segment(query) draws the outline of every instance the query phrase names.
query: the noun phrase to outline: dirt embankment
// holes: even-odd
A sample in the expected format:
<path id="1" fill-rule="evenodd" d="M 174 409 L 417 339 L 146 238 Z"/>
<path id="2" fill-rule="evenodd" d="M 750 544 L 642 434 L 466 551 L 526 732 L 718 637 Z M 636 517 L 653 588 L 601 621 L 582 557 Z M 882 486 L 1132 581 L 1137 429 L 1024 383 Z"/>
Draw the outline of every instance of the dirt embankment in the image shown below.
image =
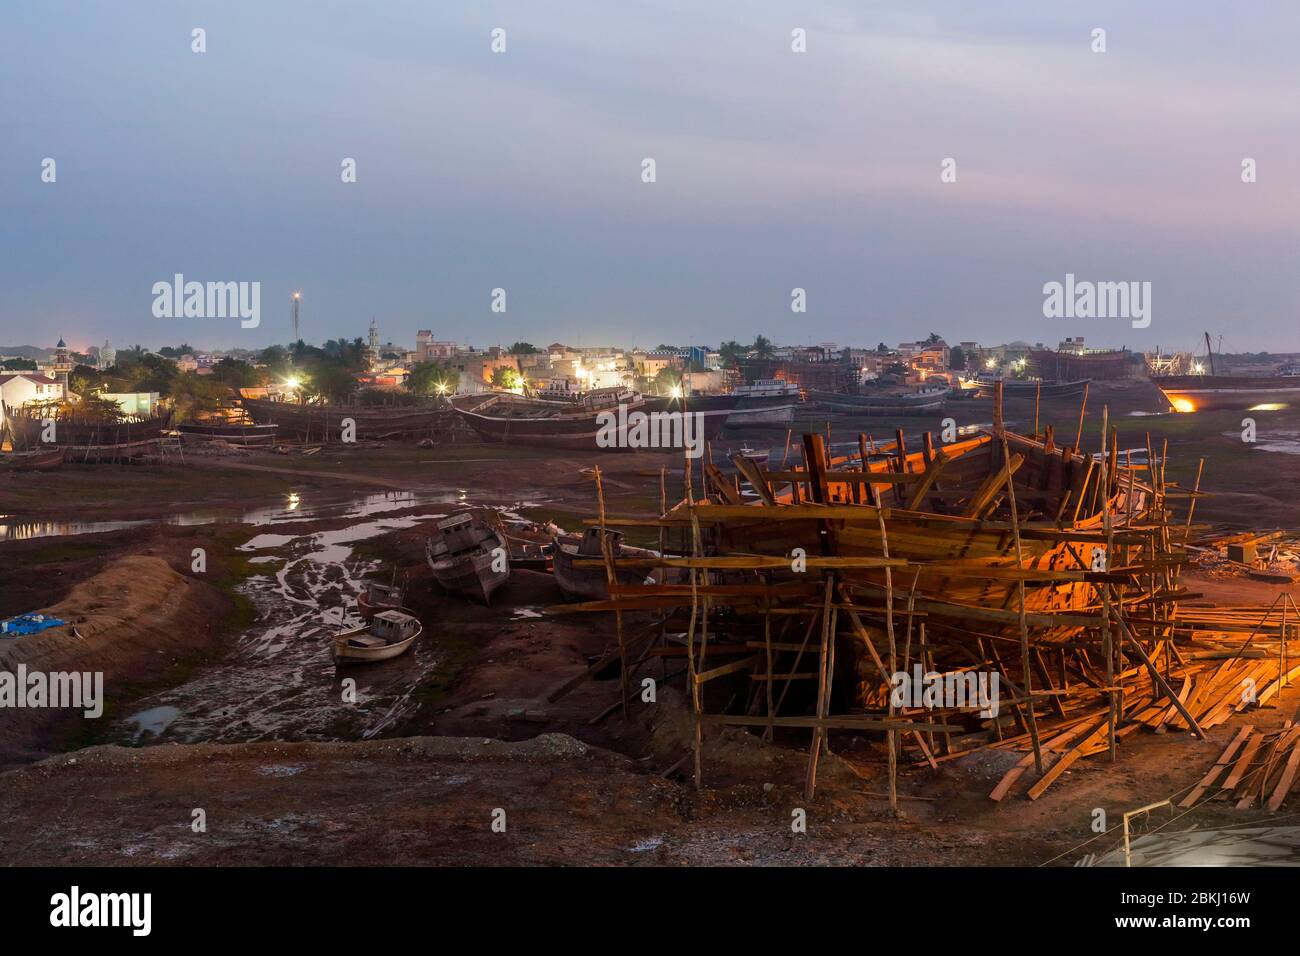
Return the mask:
<path id="1" fill-rule="evenodd" d="M 98 573 L 73 587 L 63 600 L 39 612 L 68 622 L 63 626 L 28 635 L 0 640 L 0 670 L 15 673 L 22 664 L 27 673 L 102 672 L 105 698 L 128 696 L 133 685 L 159 678 L 185 656 L 208 646 L 220 629 L 221 618 L 229 612 L 230 600 L 213 586 L 180 575 L 158 556 L 128 555 L 108 564 Z M 0 767 L 37 759 L 64 744 L 73 743 L 90 722 L 79 709 L 7 708 L 0 714 Z"/>

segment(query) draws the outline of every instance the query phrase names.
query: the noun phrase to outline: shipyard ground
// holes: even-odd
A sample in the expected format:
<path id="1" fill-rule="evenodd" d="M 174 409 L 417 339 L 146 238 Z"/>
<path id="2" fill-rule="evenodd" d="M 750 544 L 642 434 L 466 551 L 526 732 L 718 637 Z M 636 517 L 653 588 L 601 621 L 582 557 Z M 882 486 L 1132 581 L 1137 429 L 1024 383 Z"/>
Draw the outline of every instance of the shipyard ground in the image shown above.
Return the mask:
<path id="1" fill-rule="evenodd" d="M 517 572 L 490 609 L 437 594 L 422 574 L 421 531 L 417 525 L 370 537 L 360 554 L 411 571 L 413 602 L 444 652 L 417 688 L 418 705 L 376 738 L 119 744 L 85 721 L 42 729 L 22 750 L 6 753 L 0 778 L 0 860 L 10 864 L 836 864 L 840 865 L 1063 864 L 1115 846 L 1115 833 L 1093 840 L 1094 809 L 1104 808 L 1113 826 L 1123 812 L 1184 790 L 1200 777 L 1243 722 L 1276 728 L 1295 713 L 1300 696 L 1291 688 L 1268 706 L 1213 729 L 1204 743 L 1182 734 L 1136 734 L 1124 741 L 1117 763 L 1098 757 L 1080 762 L 1040 799 L 988 800 L 1007 758 L 993 753 L 902 773 L 899 816 L 889 810 L 881 745 L 857 736 L 832 736 L 833 758 L 822 763 L 816 798 L 802 799 L 806 742 L 793 737 L 772 747 L 741 731 L 708 739 L 702 791 L 691 781 L 689 720 L 674 689 L 663 686 L 653 706 L 634 697 L 629 721 L 618 708 L 617 681 L 605 673 L 552 704 L 546 697 L 608 648 L 613 628 L 600 618 L 537 617 L 537 610 L 560 599 L 546 574 Z M 43 528 L 43 536 L 0 542 L 0 616 L 55 605 L 95 575 L 110 574 L 130 555 L 158 557 L 199 591 L 169 612 L 175 625 L 159 632 L 153 656 L 124 662 L 110 689 L 110 716 L 223 660 L 236 633 L 252 623 L 237 586 L 255 570 L 237 547 L 256 532 L 238 521 L 245 510 L 293 494 L 302 500 L 393 491 L 426 491 L 498 502 L 533 520 L 573 528 L 594 511 L 594 485 L 579 472 L 601 465 L 612 513 L 654 510 L 661 466 L 678 473 L 678 461 L 653 452 L 587 457 L 481 444 L 429 450 L 391 444 L 381 448 L 330 448 L 310 457 L 262 452 L 236 458 L 192 456 L 185 466 L 64 468 L 30 483 L 7 478 L 0 487 L 0 514 Z M 1255 416 L 1260 441 L 1294 442 L 1300 432 L 1296 411 L 1144 417 L 1161 404 L 1148 387 L 1137 385 L 1093 391 L 1086 429 L 1099 437 L 1102 402 L 1119 418 L 1121 448 L 1170 440 L 1169 478 L 1191 484 L 1199 457 L 1208 460 L 1196 520 L 1239 528 L 1298 528 L 1300 456 L 1241 442 L 1241 418 Z M 1267 604 L 1279 585 L 1191 573 L 1183 579 L 1192 590 L 1224 604 Z M 1287 817 L 1212 802 L 1180 820 L 1177 827 L 1241 825 Z M 1043 418 L 1071 438 L 1079 415 L 1077 400 L 1044 405 Z M 891 435 L 893 423 L 831 419 L 834 439 L 851 439 L 863 428 Z M 329 533 L 354 519 L 330 517 L 277 526 L 274 531 Z M 780 450 L 785 433 L 747 431 L 717 443 L 714 454 L 758 438 Z M 988 402 L 948 410 L 961 423 L 987 422 Z M 1032 404 L 1008 402 L 1013 427 L 1031 428 Z M 190 571 L 195 546 L 210 556 L 205 576 Z M 87 534 L 85 522 L 141 522 Z M 792 833 L 792 811 L 806 810 L 807 833 Z M 200 516 L 207 523 L 163 524 L 160 519 Z M 908 434 L 940 424 L 908 420 Z M 417 504 L 393 516 L 428 511 Z M 645 674 L 663 677 L 657 662 Z"/>

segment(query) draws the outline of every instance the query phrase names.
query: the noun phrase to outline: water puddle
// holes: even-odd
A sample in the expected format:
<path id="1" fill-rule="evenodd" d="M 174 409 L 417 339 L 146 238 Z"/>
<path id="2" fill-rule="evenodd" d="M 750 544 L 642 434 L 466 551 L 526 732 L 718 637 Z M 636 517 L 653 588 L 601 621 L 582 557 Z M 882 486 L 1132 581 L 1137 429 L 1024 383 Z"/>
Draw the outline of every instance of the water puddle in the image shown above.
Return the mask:
<path id="1" fill-rule="evenodd" d="M 103 533 L 159 524 L 178 526 L 199 526 L 222 522 L 234 522 L 258 526 L 273 526 L 298 522 L 366 517 L 419 507 L 468 503 L 467 490 L 458 489 L 454 491 L 429 492 L 393 491 L 360 496 L 334 497 L 322 495 L 315 501 L 307 502 L 297 493 L 291 493 L 278 503 L 234 512 L 199 510 L 149 519 L 107 521 L 23 518 L 17 515 L 0 515 L 0 542 L 45 537 Z"/>
<path id="2" fill-rule="evenodd" d="M 185 682 L 136 702 L 134 713 L 113 725 L 109 735 L 112 742 L 146 744 L 165 742 L 243 742 L 265 740 L 353 740 L 374 737 L 398 725 L 419 707 L 413 692 L 442 660 L 436 624 L 426 619 L 424 633 L 411 650 L 394 660 L 335 669 L 330 654 L 332 638 L 340 630 L 360 623 L 355 604 L 367 576 L 380 570 L 377 563 L 354 557 L 358 543 L 446 516 L 449 510 L 388 515 L 435 501 L 469 506 L 466 491 L 428 497 L 404 492 L 373 496 L 314 509 L 310 514 L 321 519 L 343 517 L 364 518 L 339 528 L 318 531 L 258 533 L 237 548 L 262 568 L 238 587 L 256 608 L 257 618 L 222 661 L 204 668 Z M 263 525 L 302 520 L 303 510 L 262 509 Z M 518 512 L 538 504 L 525 501 L 498 510 L 508 523 L 524 522 Z M 538 614 L 524 608 L 521 618 Z"/>

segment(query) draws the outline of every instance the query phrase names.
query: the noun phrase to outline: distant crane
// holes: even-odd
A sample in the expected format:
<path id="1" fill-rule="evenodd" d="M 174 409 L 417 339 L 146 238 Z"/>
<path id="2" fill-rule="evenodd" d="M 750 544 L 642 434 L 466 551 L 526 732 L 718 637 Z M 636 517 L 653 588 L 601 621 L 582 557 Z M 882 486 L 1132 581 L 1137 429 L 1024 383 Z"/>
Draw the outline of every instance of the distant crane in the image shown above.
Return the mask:
<path id="1" fill-rule="evenodd" d="M 300 316 L 299 312 L 301 296 L 301 291 L 296 291 L 292 293 L 291 300 L 292 334 L 291 344 L 300 341 Z"/>

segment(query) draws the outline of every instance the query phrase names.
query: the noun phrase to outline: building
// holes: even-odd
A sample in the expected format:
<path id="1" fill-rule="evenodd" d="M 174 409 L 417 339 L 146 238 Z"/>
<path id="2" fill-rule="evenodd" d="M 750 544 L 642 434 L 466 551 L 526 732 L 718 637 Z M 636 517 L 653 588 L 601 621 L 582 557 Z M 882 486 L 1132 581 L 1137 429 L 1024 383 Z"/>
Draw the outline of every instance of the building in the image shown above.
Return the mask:
<path id="1" fill-rule="evenodd" d="M 66 394 L 65 385 L 54 377 L 40 372 L 0 372 L 0 398 L 7 407 L 17 407 L 30 403 L 38 403 L 62 400 Z"/>
<path id="2" fill-rule="evenodd" d="M 416 339 L 415 362 L 419 363 L 444 360 L 452 357 L 458 352 L 455 342 L 434 340 L 432 330 L 418 330 Z"/>

